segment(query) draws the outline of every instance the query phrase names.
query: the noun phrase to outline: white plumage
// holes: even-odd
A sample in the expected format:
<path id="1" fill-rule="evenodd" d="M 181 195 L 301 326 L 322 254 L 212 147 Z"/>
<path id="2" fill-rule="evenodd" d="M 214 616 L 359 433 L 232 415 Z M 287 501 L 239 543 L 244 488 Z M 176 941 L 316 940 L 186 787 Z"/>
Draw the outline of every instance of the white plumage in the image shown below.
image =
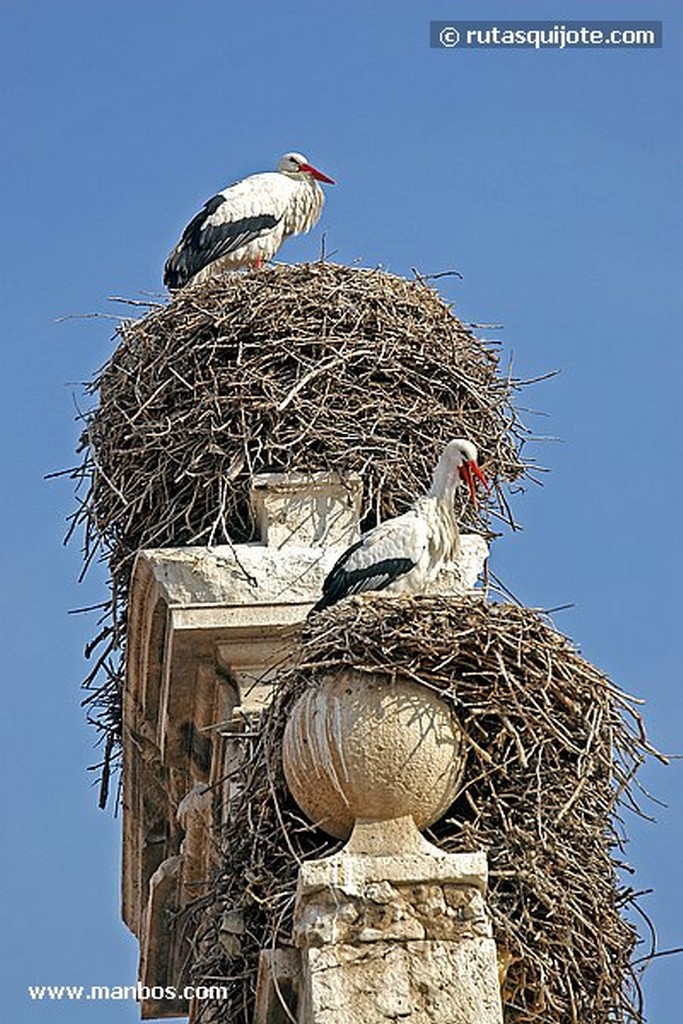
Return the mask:
<path id="1" fill-rule="evenodd" d="M 324 193 L 318 181 L 334 184 L 333 180 L 312 166 L 301 153 L 287 153 L 280 161 L 276 171 L 249 176 L 226 188 L 210 199 L 188 225 L 167 260 L 164 272 L 164 282 L 170 290 L 178 290 L 190 281 L 199 282 L 224 270 L 250 266 L 258 267 L 273 257 L 288 236 L 307 232 L 318 222 L 324 202 Z"/>
<path id="2" fill-rule="evenodd" d="M 323 595 L 314 608 L 317 612 L 351 594 L 384 590 L 393 593 L 419 594 L 424 592 L 426 584 L 436 576 L 443 563 L 454 560 L 459 548 L 459 533 L 454 508 L 455 492 L 462 482 L 466 483 L 472 501 L 476 503 L 475 477 L 488 487 L 486 479 L 477 462 L 477 451 L 472 443 L 464 439 L 455 439 L 448 443 L 434 471 L 431 488 L 426 496 L 418 499 L 412 509 L 403 515 L 390 519 L 371 530 L 345 552 L 334 566 L 323 584 Z"/>

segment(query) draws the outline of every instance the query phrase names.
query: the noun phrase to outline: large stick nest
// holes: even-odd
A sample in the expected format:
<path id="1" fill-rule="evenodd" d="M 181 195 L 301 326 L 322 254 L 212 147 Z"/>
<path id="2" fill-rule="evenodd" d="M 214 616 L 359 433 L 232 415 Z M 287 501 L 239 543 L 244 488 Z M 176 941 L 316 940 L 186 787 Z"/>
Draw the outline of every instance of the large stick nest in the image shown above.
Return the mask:
<path id="1" fill-rule="evenodd" d="M 120 345 L 89 387 L 100 403 L 85 419 L 83 464 L 72 474 L 82 487 L 72 528 L 83 527 L 85 566 L 98 556 L 108 560 L 112 592 L 99 633 L 90 648 L 97 656 L 87 681 L 92 716 L 107 735 L 110 753 L 120 736 L 120 651 L 124 642 L 127 588 L 133 558 L 138 548 L 245 542 L 256 537 L 249 501 L 250 479 L 260 471 L 335 471 L 363 475 L 365 524 L 402 512 L 425 488 L 443 446 L 456 435 L 475 441 L 494 493 L 479 516 L 469 507 L 462 512 L 471 525 L 486 526 L 490 515 L 512 522 L 503 486 L 521 478 L 526 470 L 520 451 L 527 435 L 511 402 L 519 383 L 500 372 L 495 348 L 477 339 L 430 287 L 382 272 L 322 264 L 270 267 L 253 273 L 233 274 L 182 290 L 169 304 L 119 326 Z"/>
<path id="2" fill-rule="evenodd" d="M 491 605 L 467 598 L 353 598 L 311 619 L 303 635 L 297 664 L 281 678 L 261 731 L 244 738 L 243 790 L 235 798 L 222 838 L 221 868 L 208 895 L 193 906 L 190 915 L 196 926 L 193 980 L 225 983 L 231 994 L 228 1005 L 203 1006 L 199 1019 L 250 1023 L 259 949 L 289 944 L 299 860 L 333 853 L 340 845 L 306 822 L 286 790 L 281 763 L 282 735 L 290 706 L 304 689 L 341 670 L 386 674 L 387 680 L 416 679 L 438 690 L 453 707 L 468 739 L 468 761 L 463 790 L 445 817 L 427 835 L 447 852 L 487 850 L 490 870 L 489 902 L 502 969 L 508 967 L 502 990 L 506 1024 L 630 1024 L 642 1021 L 639 982 L 630 960 L 639 936 L 623 914 L 635 901 L 635 893 L 619 879 L 623 846 L 619 808 L 638 810 L 632 792 L 636 770 L 650 749 L 634 705 L 536 612 L 510 605 Z M 223 946 L 222 920 L 238 911 L 245 917 L 241 950 Z"/>

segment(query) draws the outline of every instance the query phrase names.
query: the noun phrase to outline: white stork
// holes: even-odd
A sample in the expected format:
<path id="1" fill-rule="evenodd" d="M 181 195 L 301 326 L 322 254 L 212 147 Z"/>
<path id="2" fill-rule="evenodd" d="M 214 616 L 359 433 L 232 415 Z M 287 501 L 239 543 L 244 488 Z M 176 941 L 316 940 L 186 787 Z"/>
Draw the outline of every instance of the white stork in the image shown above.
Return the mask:
<path id="1" fill-rule="evenodd" d="M 442 564 L 455 558 L 459 549 L 459 533 L 454 508 L 455 493 L 463 480 L 476 507 L 475 477 L 488 489 L 486 477 L 478 465 L 476 448 L 469 440 L 455 439 L 447 444 L 434 471 L 431 487 L 427 495 L 418 499 L 410 511 L 376 526 L 342 554 L 323 583 L 323 595 L 312 610 L 319 611 L 335 603 L 348 595 L 371 591 L 387 590 L 392 593 L 420 594 L 424 591 L 426 583 L 435 578 Z"/>
<path id="2" fill-rule="evenodd" d="M 223 270 L 250 266 L 257 267 L 273 257 L 287 236 L 308 232 L 319 220 L 324 202 L 324 193 L 317 181 L 334 184 L 333 180 L 311 165 L 305 156 L 292 152 L 282 156 L 276 171 L 251 175 L 229 186 L 207 201 L 203 209 L 189 223 L 165 264 L 164 283 L 172 291 L 179 289 L 190 281 L 199 282 Z"/>

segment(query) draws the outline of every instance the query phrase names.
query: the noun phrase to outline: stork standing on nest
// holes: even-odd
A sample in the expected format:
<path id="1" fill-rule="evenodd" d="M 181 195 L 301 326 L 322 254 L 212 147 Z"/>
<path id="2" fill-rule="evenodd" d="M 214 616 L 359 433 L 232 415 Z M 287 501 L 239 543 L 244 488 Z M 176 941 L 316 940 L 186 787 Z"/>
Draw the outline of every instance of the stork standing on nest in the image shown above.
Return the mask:
<path id="1" fill-rule="evenodd" d="M 311 165 L 304 155 L 293 152 L 282 156 L 276 171 L 251 175 L 226 188 L 207 201 L 203 209 L 189 223 L 165 264 L 164 283 L 172 291 L 179 289 L 190 281 L 198 282 L 226 269 L 260 266 L 275 255 L 287 236 L 308 232 L 319 220 L 324 202 L 324 193 L 318 181 L 334 184 L 333 180 Z"/>
<path id="2" fill-rule="evenodd" d="M 434 471 L 431 487 L 427 495 L 418 499 L 410 511 L 376 526 L 345 552 L 335 564 L 323 584 L 323 595 L 312 610 L 319 611 L 334 604 L 346 596 L 365 592 L 386 590 L 392 593 L 422 594 L 428 582 L 435 578 L 444 562 L 452 561 L 458 553 L 460 540 L 454 505 L 455 493 L 464 481 L 475 506 L 477 502 L 475 477 L 488 489 L 488 481 L 477 463 L 477 449 L 467 439 L 454 439 L 448 443 Z"/>

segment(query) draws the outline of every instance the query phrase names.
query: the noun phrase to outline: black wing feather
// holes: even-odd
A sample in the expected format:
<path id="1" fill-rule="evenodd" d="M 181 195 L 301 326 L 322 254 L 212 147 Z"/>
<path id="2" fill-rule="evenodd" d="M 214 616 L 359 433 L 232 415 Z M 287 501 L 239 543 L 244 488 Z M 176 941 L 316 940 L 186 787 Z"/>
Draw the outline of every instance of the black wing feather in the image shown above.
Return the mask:
<path id="1" fill-rule="evenodd" d="M 323 584 L 323 595 L 313 608 L 314 611 L 320 611 L 336 603 L 344 597 L 369 591 L 381 591 L 397 579 L 411 570 L 417 564 L 410 558 L 387 558 L 368 566 L 350 570 L 344 568 L 351 554 L 363 544 L 362 539 L 348 549 L 337 562 L 328 575 Z"/>
<path id="2" fill-rule="evenodd" d="M 208 219 L 226 200 L 225 196 L 218 194 L 207 201 L 202 210 L 187 225 L 178 244 L 167 260 L 164 272 L 164 284 L 171 290 L 176 290 L 184 286 L 192 277 L 211 263 L 257 238 L 265 231 L 276 227 L 282 217 L 266 214 L 247 217 L 215 225 L 206 223 Z"/>

